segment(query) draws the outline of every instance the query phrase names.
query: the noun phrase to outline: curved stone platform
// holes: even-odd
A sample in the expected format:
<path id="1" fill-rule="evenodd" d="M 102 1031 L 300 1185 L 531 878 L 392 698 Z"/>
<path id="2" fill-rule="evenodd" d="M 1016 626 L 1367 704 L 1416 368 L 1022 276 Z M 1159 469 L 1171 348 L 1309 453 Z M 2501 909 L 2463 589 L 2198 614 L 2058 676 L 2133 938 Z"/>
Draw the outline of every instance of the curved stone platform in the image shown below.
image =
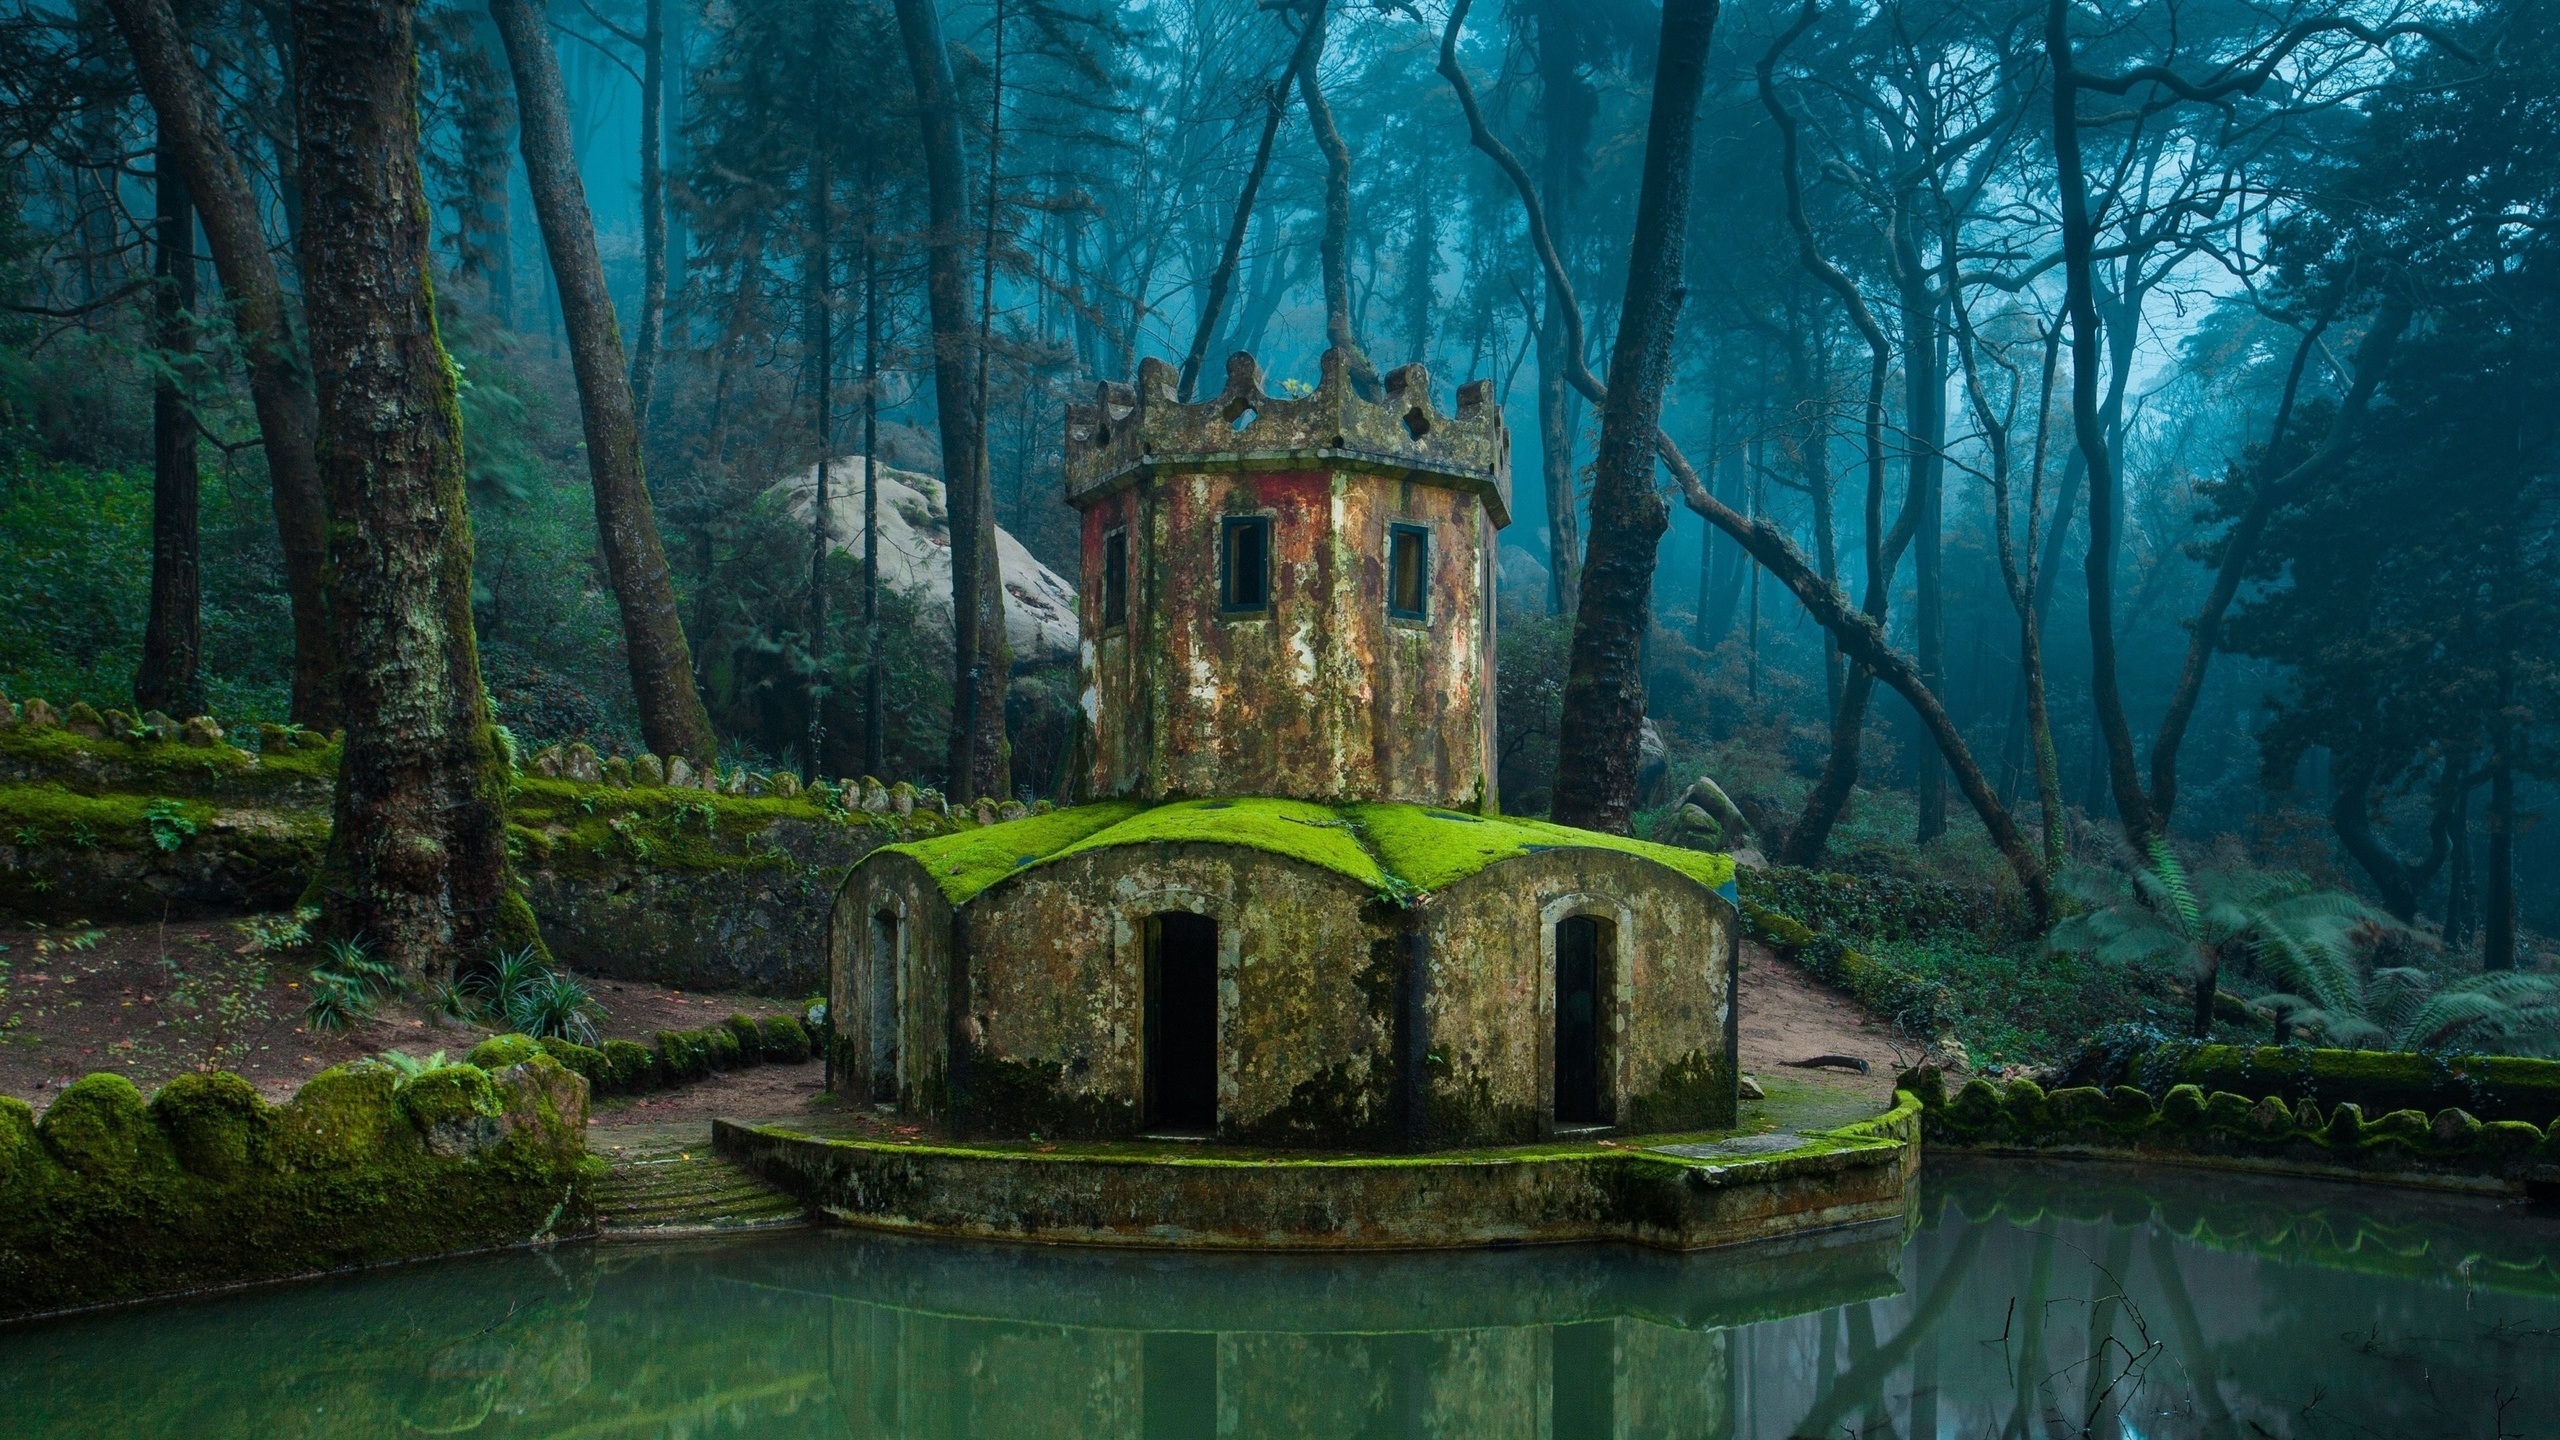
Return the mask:
<path id="1" fill-rule="evenodd" d="M 954 1145 L 819 1137 L 781 1126 L 715 1122 L 718 1151 L 840 1221 L 883 1230 L 973 1238 L 1199 1249 L 1408 1249 L 1611 1241 L 1684 1251 L 1902 1218 L 1919 1163 L 1919 1102 L 1904 1093 L 1887 1114 L 1840 1130 L 1682 1140 L 1670 1137 L 1407 1156 L 1323 1156 L 1268 1152 L 1209 1153 L 1175 1143 L 1035 1147 L 1021 1144 Z"/>

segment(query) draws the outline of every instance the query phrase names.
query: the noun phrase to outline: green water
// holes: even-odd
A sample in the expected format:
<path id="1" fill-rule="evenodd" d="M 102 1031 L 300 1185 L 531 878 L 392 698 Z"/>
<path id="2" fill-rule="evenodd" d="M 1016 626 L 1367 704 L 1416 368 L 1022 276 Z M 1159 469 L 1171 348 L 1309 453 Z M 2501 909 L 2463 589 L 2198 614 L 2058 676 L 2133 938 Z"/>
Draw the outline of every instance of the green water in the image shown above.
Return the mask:
<path id="1" fill-rule="evenodd" d="M 1217 1257 L 924 1243 L 825 1229 L 698 1245 L 583 1247 L 449 1262 L 0 1331 L 0 1437 L 484 1436 L 489 1437 L 1300 1437 L 2033 1437 L 2560 1436 L 2560 1217 L 2479 1201 L 2190 1174 L 1988 1164 L 1934 1166 L 1911 1224 L 1692 1256 L 1597 1248 L 1370 1257 Z"/>

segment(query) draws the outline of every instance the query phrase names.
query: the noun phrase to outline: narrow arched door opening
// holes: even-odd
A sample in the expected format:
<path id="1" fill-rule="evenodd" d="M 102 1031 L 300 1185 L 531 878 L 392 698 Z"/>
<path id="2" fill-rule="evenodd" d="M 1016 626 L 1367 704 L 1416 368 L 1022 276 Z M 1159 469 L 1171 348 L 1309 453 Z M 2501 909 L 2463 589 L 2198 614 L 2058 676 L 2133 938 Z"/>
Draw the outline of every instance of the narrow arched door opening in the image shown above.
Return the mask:
<path id="1" fill-rule="evenodd" d="M 1148 922 L 1144 1015 L 1145 1121 L 1152 1130 L 1204 1134 L 1212 1132 L 1216 1124 L 1217 1036 L 1217 924 L 1212 918 L 1183 912 L 1163 912 Z"/>
<path id="2" fill-rule="evenodd" d="M 1604 996 L 1611 966 L 1611 925 L 1593 916 L 1571 916 L 1558 921 L 1555 933 L 1554 1121 L 1560 1128 L 1609 1124 L 1609 1087 L 1604 1082 Z"/>

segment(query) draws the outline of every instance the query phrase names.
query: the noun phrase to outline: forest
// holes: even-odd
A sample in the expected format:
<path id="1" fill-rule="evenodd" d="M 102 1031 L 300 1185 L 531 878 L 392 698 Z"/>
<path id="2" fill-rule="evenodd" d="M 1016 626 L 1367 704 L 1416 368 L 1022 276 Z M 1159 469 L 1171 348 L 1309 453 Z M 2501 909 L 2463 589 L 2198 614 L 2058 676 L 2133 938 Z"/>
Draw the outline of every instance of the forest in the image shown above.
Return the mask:
<path id="1" fill-rule="evenodd" d="M 1412 363 L 1440 390 L 1486 380 L 1514 439 L 1512 521 L 1499 538 L 1500 810 L 1874 882 L 1865 893 L 1989 907 L 2005 928 L 1875 934 L 1875 957 L 1962 1007 L 1984 1058 L 2051 1056 L 2108 1023 L 2394 1048 L 2560 1051 L 2560 355 L 2560 7 L 2523 0 L 1015 0 L 10 0 L 0 6 L 0 696 L 273 734 L 345 732 L 327 922 L 413 975 L 537 937 L 506 887 L 505 766 L 558 743 L 1004 801 L 1074 803 L 1082 728 L 1072 603 L 1084 542 L 1063 487 L 1068 408 L 1161 362 L 1191 401 L 1246 352 L 1273 393 L 1305 393 L 1331 351 L 1363 394 Z M 1029 611 L 1063 593 L 1066 633 Z"/>

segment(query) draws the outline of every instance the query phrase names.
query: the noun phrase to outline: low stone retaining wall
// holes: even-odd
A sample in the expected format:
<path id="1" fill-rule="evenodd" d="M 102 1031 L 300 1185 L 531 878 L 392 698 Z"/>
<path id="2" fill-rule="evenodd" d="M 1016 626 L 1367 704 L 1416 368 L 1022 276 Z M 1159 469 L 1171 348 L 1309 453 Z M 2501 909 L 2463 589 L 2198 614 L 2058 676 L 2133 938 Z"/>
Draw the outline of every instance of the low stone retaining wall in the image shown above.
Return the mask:
<path id="1" fill-rule="evenodd" d="M 2266 1172 L 2507 1193 L 2560 1191 L 2560 1123 L 2547 1130 L 2519 1120 L 2483 1121 L 2457 1106 L 2433 1114 L 2403 1108 L 2368 1118 L 2362 1105 L 2344 1100 L 2325 1110 L 2308 1099 L 2290 1103 L 2275 1094 L 2256 1098 L 2179 1083 L 2157 1099 L 2136 1087 L 2070 1087 L 2047 1092 L 2031 1081 L 1969 1080 L 1951 1096 L 1934 1066 L 1904 1074 L 1898 1085 L 1923 1106 L 1923 1131 L 1930 1146 L 1953 1151 L 2074 1156 L 2217 1166 Z"/>
<path id="2" fill-rule="evenodd" d="M 1208 1249 L 1397 1249 L 1617 1240 L 1672 1250 L 1699 1249 L 1901 1217 L 1919 1166 L 1919 1103 L 1906 1095 L 1883 1117 L 1835 1131 L 1650 1146 L 1637 1139 L 1609 1146 L 1543 1147 L 1407 1157 L 1221 1156 L 1174 1144 L 1103 1147 L 956 1146 L 816 1138 L 784 1127 L 717 1122 L 714 1141 L 722 1152 L 838 1219 L 873 1228 L 976 1238 Z"/>
<path id="3" fill-rule="evenodd" d="M 872 781 L 805 791 L 787 774 L 694 776 L 686 766 L 599 759 L 583 745 L 533 756 L 510 785 L 509 844 L 524 891 L 556 960 L 581 973 L 662 985 L 799 997 L 824 988 L 824 934 L 831 897 L 850 866 L 879 845 L 979 823 L 979 814 L 948 816 L 932 793 Z M 38 701 L 19 707 L 0 699 L 0 909 L 47 921 L 141 921 L 288 910 L 303 897 L 327 844 L 339 748 L 326 738 L 266 725 L 254 751 L 233 744 L 208 720 L 162 729 L 119 714 L 58 717 Z M 983 808 L 988 822 L 1022 810 L 1012 805 Z"/>
<path id="4" fill-rule="evenodd" d="M 588 1086 L 553 1059 L 538 1055 L 494 1073 L 463 1063 L 408 1076 L 370 1061 L 317 1074 L 286 1105 L 270 1106 L 240 1077 L 222 1073 L 180 1076 L 147 1102 L 123 1075 L 95 1073 L 67 1087 L 38 1120 L 25 1102 L 0 1096 L 0 1319 L 580 1234 L 594 1227 L 590 1189 L 605 1167 L 585 1154 Z"/>

